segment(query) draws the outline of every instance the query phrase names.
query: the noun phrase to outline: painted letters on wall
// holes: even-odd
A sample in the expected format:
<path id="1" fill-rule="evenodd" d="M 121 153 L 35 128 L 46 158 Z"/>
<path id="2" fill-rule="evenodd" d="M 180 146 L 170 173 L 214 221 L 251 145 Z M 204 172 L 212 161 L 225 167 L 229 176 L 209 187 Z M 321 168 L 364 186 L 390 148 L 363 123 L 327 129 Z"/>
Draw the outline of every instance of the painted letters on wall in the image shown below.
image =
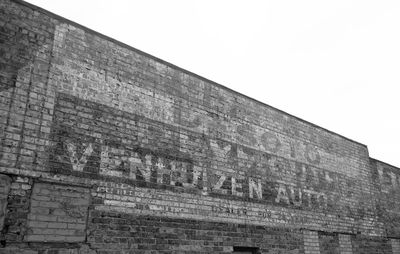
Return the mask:
<path id="1" fill-rule="evenodd" d="M 53 129 L 53 142 L 50 165 L 54 171 L 69 171 L 99 177 L 121 179 L 137 186 L 168 189 L 238 200 L 250 200 L 257 203 L 263 203 L 300 209 L 327 210 L 338 209 L 338 204 L 354 199 L 352 189 L 356 181 L 338 173 L 326 170 L 313 165 L 288 159 L 223 140 L 217 140 L 210 137 L 145 118 L 134 114 L 130 114 L 98 104 L 84 101 L 68 95 L 60 94 L 56 105 Z M 264 134 L 265 139 L 275 143 L 279 142 L 270 134 Z M 348 214 L 353 211 L 351 207 L 342 205 Z M 343 196 L 349 199 L 344 201 Z"/>

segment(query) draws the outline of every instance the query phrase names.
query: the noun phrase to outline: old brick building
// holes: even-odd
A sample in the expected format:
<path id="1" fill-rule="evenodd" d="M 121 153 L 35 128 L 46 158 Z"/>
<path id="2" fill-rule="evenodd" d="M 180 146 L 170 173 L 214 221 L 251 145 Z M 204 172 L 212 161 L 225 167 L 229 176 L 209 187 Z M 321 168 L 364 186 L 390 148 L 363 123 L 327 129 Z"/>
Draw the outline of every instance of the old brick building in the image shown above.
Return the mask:
<path id="1" fill-rule="evenodd" d="M 280 253 L 345 254 L 400 253 L 400 169 L 370 158 L 366 146 L 346 138 L 237 93 L 215 83 L 20 0 L 0 0 L 0 253 L 86 254 L 103 253 Z"/>

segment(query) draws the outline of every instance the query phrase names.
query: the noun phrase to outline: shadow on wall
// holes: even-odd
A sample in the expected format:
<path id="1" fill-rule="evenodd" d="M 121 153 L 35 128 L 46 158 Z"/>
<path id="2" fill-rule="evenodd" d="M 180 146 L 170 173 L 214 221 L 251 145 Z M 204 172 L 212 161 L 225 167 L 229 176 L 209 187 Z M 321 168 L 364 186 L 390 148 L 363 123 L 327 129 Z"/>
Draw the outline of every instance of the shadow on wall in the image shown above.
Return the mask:
<path id="1" fill-rule="evenodd" d="M 35 39 L 36 35 L 24 28 L 20 27 L 15 27 L 16 31 L 4 26 L 0 28 L 0 92 L 14 88 L 15 86 L 18 74 L 18 71 L 33 62 L 37 51 L 40 46 Z"/>
<path id="2" fill-rule="evenodd" d="M 8 1 L 2 1 L 0 4 L 0 110 L 0 160 L 4 159 L 6 150 L 11 154 L 18 145 L 15 140 L 10 141 L 6 138 L 8 130 L 13 134 L 22 134 L 22 124 L 28 109 L 31 95 L 32 83 L 47 76 L 48 69 L 44 69 L 43 63 L 48 63 L 54 37 L 55 25 L 49 18 L 44 17 L 33 10 L 28 8 L 24 9 L 13 8 L 14 4 Z"/>

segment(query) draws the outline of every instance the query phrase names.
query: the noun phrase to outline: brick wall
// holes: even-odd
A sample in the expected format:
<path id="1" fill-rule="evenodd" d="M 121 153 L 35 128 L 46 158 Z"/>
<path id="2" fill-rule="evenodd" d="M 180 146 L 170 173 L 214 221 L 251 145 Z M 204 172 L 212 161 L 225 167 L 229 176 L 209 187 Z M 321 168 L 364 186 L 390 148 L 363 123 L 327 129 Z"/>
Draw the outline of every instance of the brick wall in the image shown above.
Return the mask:
<path id="1" fill-rule="evenodd" d="M 354 253 L 358 253 L 379 254 L 396 253 L 398 252 L 393 252 L 393 250 L 391 246 L 391 242 L 386 239 L 381 239 L 374 237 L 369 237 L 361 236 L 357 235 L 352 238 L 353 252 Z"/>
<path id="2" fill-rule="evenodd" d="M 380 221 L 385 224 L 386 231 L 388 236 L 396 238 L 400 237 L 400 219 L 399 215 L 400 209 L 400 172 L 398 168 L 376 160 L 371 160 L 371 169 L 377 194 L 375 195 L 379 216 Z"/>
<path id="3" fill-rule="evenodd" d="M 340 252 L 342 254 L 352 254 L 353 252 L 352 244 L 351 239 L 351 235 L 339 234 L 339 238 Z"/>
<path id="4" fill-rule="evenodd" d="M 319 239 L 320 253 L 323 254 L 340 254 L 342 250 L 340 249 L 339 236 L 337 233 L 333 233 L 319 232 Z"/>
<path id="5" fill-rule="evenodd" d="M 258 247 L 262 253 L 302 253 L 303 247 L 303 240 L 301 231 L 296 230 L 247 225 L 243 225 L 182 219 L 177 219 L 161 217 L 136 215 L 111 212 L 93 211 L 90 215 L 88 241 L 93 248 L 110 251 L 118 249 L 134 251 L 133 253 L 147 253 L 151 250 L 156 250 L 162 253 L 231 253 L 234 246 L 239 246 Z"/>
<path id="6" fill-rule="evenodd" d="M 0 0 L 0 199 L 1 253 L 230 253 L 242 246 L 257 249 L 262 253 L 397 253 L 399 248 L 397 193 L 399 169 L 369 158 L 367 147 L 230 90 L 220 85 L 43 10 L 19 0 Z"/>

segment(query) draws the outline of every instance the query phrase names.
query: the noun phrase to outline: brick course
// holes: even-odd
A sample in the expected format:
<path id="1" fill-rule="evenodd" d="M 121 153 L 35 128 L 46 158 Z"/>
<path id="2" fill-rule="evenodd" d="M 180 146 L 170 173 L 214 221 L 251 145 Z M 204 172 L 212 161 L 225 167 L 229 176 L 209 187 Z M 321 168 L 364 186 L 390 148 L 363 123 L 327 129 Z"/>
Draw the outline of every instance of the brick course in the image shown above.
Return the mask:
<path id="1" fill-rule="evenodd" d="M 262 253 L 314 253 L 347 254 L 398 253 L 400 170 L 395 167 L 368 157 L 368 147 L 240 94 L 213 82 L 20 0 L 0 0 L 0 197 L 1 253 L 89 253 L 230 253 L 243 247 L 257 249 Z"/>

